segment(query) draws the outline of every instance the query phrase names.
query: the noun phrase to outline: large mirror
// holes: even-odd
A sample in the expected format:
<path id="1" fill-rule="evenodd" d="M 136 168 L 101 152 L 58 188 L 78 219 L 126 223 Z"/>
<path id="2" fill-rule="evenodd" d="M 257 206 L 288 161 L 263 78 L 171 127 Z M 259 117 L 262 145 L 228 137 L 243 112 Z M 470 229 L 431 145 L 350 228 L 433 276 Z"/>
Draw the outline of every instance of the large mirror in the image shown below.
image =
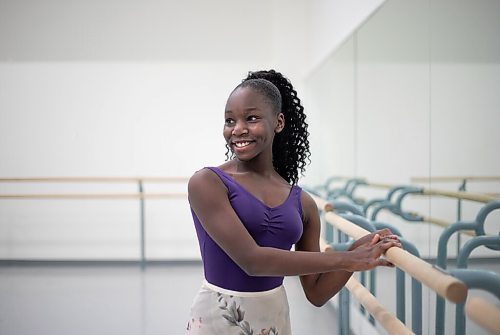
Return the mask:
<path id="1" fill-rule="evenodd" d="M 425 189 L 424 193 L 440 192 L 464 192 L 486 195 L 483 201 L 459 200 L 451 196 L 425 195 L 409 192 L 400 203 L 407 216 L 407 220 L 387 210 L 375 214 L 377 220 L 393 225 L 416 246 L 422 258 L 435 265 L 438 252 L 438 239 L 446 226 L 460 220 L 474 220 L 489 198 L 498 198 L 500 162 L 499 151 L 500 135 L 497 129 L 500 123 L 500 47 L 496 35 L 500 29 L 500 3 L 495 1 L 428 1 L 388 0 L 334 52 L 307 80 L 307 98 L 310 102 L 311 126 L 315 128 L 311 140 L 316 152 L 311 172 L 317 179 L 330 180 L 331 189 L 341 188 L 349 178 L 359 178 L 366 182 L 356 186 L 353 196 L 362 203 L 367 200 L 387 197 L 389 187 L 404 186 Z M 482 247 L 473 252 L 469 266 L 488 269 L 499 272 L 498 252 Z M 435 296 L 424 289 L 423 333 L 434 333 L 435 321 Z M 452 264 L 460 249 L 471 237 L 466 234 L 455 234 L 447 245 L 448 263 Z M 485 225 L 486 234 L 498 235 L 500 215 L 494 211 L 488 218 Z M 446 332 L 454 332 L 454 315 L 446 312 Z M 394 305 L 393 298 L 380 296 L 380 300 L 389 307 Z M 471 323 L 467 323 L 467 333 L 482 333 Z"/>

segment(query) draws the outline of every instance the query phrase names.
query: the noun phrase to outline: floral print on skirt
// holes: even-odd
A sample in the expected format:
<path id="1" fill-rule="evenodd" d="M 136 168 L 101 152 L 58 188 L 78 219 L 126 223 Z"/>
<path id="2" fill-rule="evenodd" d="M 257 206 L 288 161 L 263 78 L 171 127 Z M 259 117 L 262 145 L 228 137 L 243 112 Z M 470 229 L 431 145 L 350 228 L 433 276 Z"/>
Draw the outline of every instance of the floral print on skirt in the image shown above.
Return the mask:
<path id="1" fill-rule="evenodd" d="M 222 289 L 205 281 L 197 295 L 191 308 L 191 315 L 187 326 L 186 335 L 291 335 L 288 300 L 283 285 L 269 291 L 257 292 L 240 292 Z"/>

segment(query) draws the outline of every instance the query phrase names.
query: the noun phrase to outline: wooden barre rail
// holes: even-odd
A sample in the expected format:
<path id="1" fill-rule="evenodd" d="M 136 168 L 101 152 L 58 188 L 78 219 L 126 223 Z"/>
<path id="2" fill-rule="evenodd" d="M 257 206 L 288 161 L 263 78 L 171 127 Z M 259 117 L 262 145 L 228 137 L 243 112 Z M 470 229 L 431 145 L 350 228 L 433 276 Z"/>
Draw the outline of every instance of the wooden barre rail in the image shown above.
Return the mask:
<path id="1" fill-rule="evenodd" d="M 332 205 L 325 200 L 316 196 L 312 195 L 311 195 L 315 201 L 318 207 L 326 212 L 333 211 L 334 209 Z M 430 217 L 427 217 L 423 216 L 423 221 L 438 225 L 444 228 L 447 228 L 451 223 L 446 221 Z M 465 231 L 461 233 L 471 236 L 475 236 L 475 233 L 470 231 Z M 419 214 L 415 213 L 413 214 L 417 215 Z"/>
<path id="2" fill-rule="evenodd" d="M 390 189 L 396 186 L 396 185 L 387 184 L 383 183 L 367 183 L 366 186 L 369 186 L 374 188 L 389 189 Z M 364 185 L 359 185 L 362 186 Z"/>
<path id="3" fill-rule="evenodd" d="M 185 200 L 187 197 L 187 193 L 177 193 L 173 192 L 165 193 L 144 193 L 144 183 L 150 182 L 155 183 L 187 183 L 189 178 L 185 177 L 42 177 L 40 178 L 0 178 L 0 183 L 135 183 L 137 187 L 137 192 L 131 193 L 40 193 L 22 193 L 0 194 L 0 200 L 5 199 L 55 199 L 70 200 L 81 199 L 118 200 L 131 199 L 140 201 L 140 209 L 139 213 L 140 223 L 140 256 L 141 268 L 144 272 L 146 265 L 146 241 L 145 228 L 146 224 L 145 209 L 145 199 L 164 199 L 181 198 Z"/>
<path id="4" fill-rule="evenodd" d="M 446 299 L 455 303 L 464 302 L 467 296 L 467 288 L 465 284 L 457 279 L 435 268 L 430 264 L 414 256 L 402 249 L 394 247 L 387 250 L 385 255 L 388 260 L 410 275 L 424 284 Z M 348 221 L 328 210 L 328 202 L 324 201 L 317 202 L 318 207 L 325 212 L 325 220 L 335 227 L 353 238 L 358 239 L 370 233 L 368 231 Z M 322 200 L 315 196 L 313 196 L 313 200 Z"/>
<path id="5" fill-rule="evenodd" d="M 0 178 L 1 183 L 29 182 L 62 182 L 66 183 L 93 182 L 99 183 L 116 182 L 120 183 L 131 182 L 155 182 L 159 183 L 168 182 L 187 182 L 189 178 L 187 177 L 37 177 L 35 178 Z"/>
<path id="6" fill-rule="evenodd" d="M 434 224 L 444 228 L 447 228 L 451 223 L 447 221 L 442 220 L 435 218 L 424 216 L 422 216 L 423 220 L 423 222 L 426 222 Z"/>
<path id="7" fill-rule="evenodd" d="M 479 202 L 486 203 L 499 199 L 500 194 L 494 193 L 473 193 L 461 191 L 452 191 L 432 189 L 423 189 L 423 191 L 420 195 L 439 196 L 448 197 Z M 394 185 L 382 183 L 378 183 L 366 182 L 366 184 L 361 184 L 358 186 L 367 186 L 375 188 L 387 189 L 391 189 L 399 185 Z M 500 177 L 488 177 L 491 178 L 497 178 L 500 182 Z M 414 195 L 419 195 L 418 192 Z M 487 176 L 482 178 L 488 178 Z"/>
<path id="8" fill-rule="evenodd" d="M 435 177 L 414 177 L 410 178 L 411 182 L 429 182 L 433 181 L 438 182 L 460 182 L 464 180 L 473 181 L 500 181 L 500 176 L 453 176 L 449 177 L 441 176 L 437 176 Z"/>
<path id="9" fill-rule="evenodd" d="M 405 326 L 402 322 L 389 312 L 388 312 L 384 306 L 380 304 L 376 298 L 362 285 L 352 276 L 345 285 L 350 292 L 380 324 L 389 334 L 415 334 Z"/>
<path id="10" fill-rule="evenodd" d="M 498 199 L 496 197 L 483 194 L 475 194 L 466 192 L 458 191 L 455 192 L 453 191 L 436 190 L 430 189 L 424 189 L 422 194 L 425 195 L 441 196 L 454 198 L 473 201 L 487 203 Z"/>
<path id="11" fill-rule="evenodd" d="M 500 308 L 480 298 L 472 297 L 467 300 L 465 307 L 465 312 L 468 318 L 469 318 L 480 326 L 487 330 L 493 334 L 500 335 Z"/>
<path id="12" fill-rule="evenodd" d="M 187 193 L 146 193 L 148 194 L 140 193 L 104 193 L 100 194 L 90 193 L 76 193 L 74 194 L 0 194 L 0 199 L 66 199 L 70 200 L 77 199 L 142 199 L 162 199 L 183 198 L 187 198 Z"/>
<path id="13" fill-rule="evenodd" d="M 415 334 L 409 330 L 406 326 L 383 306 L 377 300 L 368 290 L 353 277 L 351 277 L 348 281 L 345 286 L 358 301 L 380 324 L 389 334 Z M 330 245 L 328 245 L 324 239 L 320 238 L 320 250 L 325 251 L 332 249 Z"/>
<path id="14" fill-rule="evenodd" d="M 427 286 L 446 299 L 455 303 L 459 303 L 465 301 L 467 294 L 467 288 L 465 284 L 457 279 L 435 268 L 430 264 L 400 248 L 393 247 L 386 251 L 385 257 L 391 262 L 407 273 Z M 325 213 L 325 220 L 341 231 L 354 238 L 358 239 L 368 234 L 368 231 L 331 212 Z"/>
<path id="15" fill-rule="evenodd" d="M 333 211 L 333 205 L 331 204 L 327 201 L 322 198 L 319 197 L 314 195 L 315 194 L 310 194 L 311 198 L 312 197 L 316 204 L 319 209 L 326 212 Z"/>
<path id="16" fill-rule="evenodd" d="M 487 203 L 498 199 L 498 195 L 494 193 L 489 194 L 483 193 L 473 193 L 461 191 L 452 191 L 432 189 L 423 189 L 421 195 L 436 196 L 440 196 L 453 198 L 473 201 L 478 202 Z M 365 185 L 377 188 L 390 189 L 396 186 L 394 185 L 385 184 L 377 183 L 369 183 Z M 415 195 L 419 195 L 417 192 Z"/>
<path id="17" fill-rule="evenodd" d="M 183 198 L 187 197 L 187 193 L 145 193 L 140 191 L 136 193 L 48 193 L 50 194 L 36 193 L 0 194 L 0 199 L 160 199 Z M 34 178 L 0 178 L 0 183 L 91 183 L 141 183 L 145 182 L 160 183 L 185 183 L 190 179 L 187 177 L 38 177 Z"/>
<path id="18" fill-rule="evenodd" d="M 435 218 L 423 216 L 423 222 L 426 222 L 434 224 L 442 227 L 445 228 L 449 227 L 452 223 L 442 220 Z M 470 230 L 466 230 L 464 231 L 460 231 L 461 234 L 464 234 L 472 237 L 476 236 L 475 232 Z"/>

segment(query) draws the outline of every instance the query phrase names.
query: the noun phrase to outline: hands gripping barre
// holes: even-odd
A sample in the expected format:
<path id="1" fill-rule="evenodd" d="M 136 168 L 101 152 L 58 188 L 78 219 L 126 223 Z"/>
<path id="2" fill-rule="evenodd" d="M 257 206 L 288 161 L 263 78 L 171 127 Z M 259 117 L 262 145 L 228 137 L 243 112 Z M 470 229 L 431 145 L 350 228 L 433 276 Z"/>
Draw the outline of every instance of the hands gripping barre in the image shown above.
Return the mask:
<path id="1" fill-rule="evenodd" d="M 468 290 L 465 284 L 459 280 L 448 274 L 435 268 L 430 264 L 414 256 L 402 249 L 394 247 L 386 251 L 385 257 L 392 263 L 407 273 L 433 290 L 442 297 L 454 303 L 460 303 L 466 300 Z M 368 231 L 346 220 L 332 212 L 332 206 L 326 201 L 317 197 L 313 196 L 319 208 L 325 212 L 325 220 L 336 228 L 357 240 L 358 239 L 370 233 Z"/>

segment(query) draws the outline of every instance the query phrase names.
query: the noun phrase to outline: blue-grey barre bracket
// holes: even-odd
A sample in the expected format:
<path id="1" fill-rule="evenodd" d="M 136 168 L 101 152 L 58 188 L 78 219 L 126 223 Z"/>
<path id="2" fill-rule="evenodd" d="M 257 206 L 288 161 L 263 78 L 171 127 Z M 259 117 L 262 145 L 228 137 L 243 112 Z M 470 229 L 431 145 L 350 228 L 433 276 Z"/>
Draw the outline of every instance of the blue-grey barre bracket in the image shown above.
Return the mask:
<path id="1" fill-rule="evenodd" d="M 139 193 L 141 197 L 140 198 L 140 240 L 141 264 L 141 268 L 144 272 L 146 266 L 145 249 L 145 213 L 144 196 L 143 198 L 144 192 L 143 184 L 142 180 L 139 180 L 138 185 Z"/>
<path id="2" fill-rule="evenodd" d="M 488 215 L 492 212 L 500 208 L 500 201 L 492 201 L 481 208 L 476 216 L 475 220 L 472 222 L 466 222 L 460 221 L 453 224 L 446 228 L 440 235 L 438 243 L 438 251 L 436 265 L 446 270 L 447 249 L 448 241 L 453 234 L 461 230 L 474 230 L 477 236 L 485 236 L 484 224 Z M 436 295 L 436 321 L 435 325 L 436 335 L 443 335 L 445 328 L 444 318 L 446 305 L 444 299 Z M 489 247 L 495 249 L 495 245 L 486 245 Z"/>
<path id="3" fill-rule="evenodd" d="M 480 270 L 459 269 L 455 269 L 450 271 L 453 276 L 464 282 L 469 289 L 481 289 L 489 292 L 495 295 L 500 300 L 500 277 L 495 273 L 490 271 Z M 456 307 L 455 334 L 458 335 L 465 335 L 465 324 L 464 303 L 458 303 Z"/>

